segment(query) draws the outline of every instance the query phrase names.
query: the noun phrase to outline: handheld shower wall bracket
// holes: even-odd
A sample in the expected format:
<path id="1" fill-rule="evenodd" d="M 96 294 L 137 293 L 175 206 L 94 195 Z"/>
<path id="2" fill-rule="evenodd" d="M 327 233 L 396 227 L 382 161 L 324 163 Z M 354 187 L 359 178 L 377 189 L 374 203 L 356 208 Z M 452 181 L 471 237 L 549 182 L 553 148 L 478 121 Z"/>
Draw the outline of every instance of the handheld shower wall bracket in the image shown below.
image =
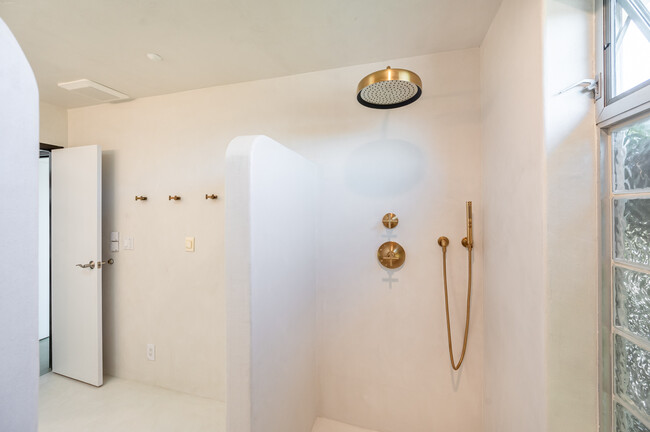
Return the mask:
<path id="1" fill-rule="evenodd" d="M 466 231 L 467 235 L 461 241 L 462 246 L 468 248 L 470 251 L 473 247 L 473 225 L 472 206 L 472 202 L 467 200 L 466 205 Z"/>

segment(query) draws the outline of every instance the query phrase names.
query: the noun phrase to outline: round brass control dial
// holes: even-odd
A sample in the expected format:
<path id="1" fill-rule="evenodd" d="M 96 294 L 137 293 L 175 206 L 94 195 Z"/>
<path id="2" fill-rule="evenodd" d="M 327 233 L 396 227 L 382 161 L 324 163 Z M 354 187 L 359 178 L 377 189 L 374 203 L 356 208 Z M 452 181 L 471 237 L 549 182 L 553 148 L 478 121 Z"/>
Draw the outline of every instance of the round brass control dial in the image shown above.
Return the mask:
<path id="1" fill-rule="evenodd" d="M 404 264 L 406 255 L 404 250 L 402 246 L 395 242 L 390 241 L 381 245 L 378 250 L 377 255 L 379 261 L 381 265 L 389 269 L 395 269 L 400 267 Z"/>
<path id="2" fill-rule="evenodd" d="M 385 227 L 390 229 L 395 228 L 398 224 L 399 220 L 397 216 L 393 213 L 388 213 L 383 217 L 382 222 Z"/>

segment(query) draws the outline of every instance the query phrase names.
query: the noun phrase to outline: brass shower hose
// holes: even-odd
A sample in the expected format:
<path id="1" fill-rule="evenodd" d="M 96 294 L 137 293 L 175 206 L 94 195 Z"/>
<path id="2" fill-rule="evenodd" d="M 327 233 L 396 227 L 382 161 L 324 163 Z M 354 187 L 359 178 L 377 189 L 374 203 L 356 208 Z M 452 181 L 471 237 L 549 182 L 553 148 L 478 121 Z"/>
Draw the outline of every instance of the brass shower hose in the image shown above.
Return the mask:
<path id="1" fill-rule="evenodd" d="M 453 369 L 458 370 L 463 362 L 465 355 L 467 346 L 470 317 L 470 306 L 472 279 L 472 263 L 471 256 L 473 243 L 468 242 L 466 237 L 463 240 L 463 245 L 468 249 L 468 279 L 467 302 L 465 328 L 462 351 L 458 363 L 456 364 L 454 359 L 452 338 L 450 322 L 450 317 L 448 299 L 448 289 L 447 282 L 446 259 L 447 247 L 449 244 L 449 240 L 445 237 L 439 237 L 438 242 L 442 248 L 443 256 L 443 273 L 447 330 L 450 361 Z"/>

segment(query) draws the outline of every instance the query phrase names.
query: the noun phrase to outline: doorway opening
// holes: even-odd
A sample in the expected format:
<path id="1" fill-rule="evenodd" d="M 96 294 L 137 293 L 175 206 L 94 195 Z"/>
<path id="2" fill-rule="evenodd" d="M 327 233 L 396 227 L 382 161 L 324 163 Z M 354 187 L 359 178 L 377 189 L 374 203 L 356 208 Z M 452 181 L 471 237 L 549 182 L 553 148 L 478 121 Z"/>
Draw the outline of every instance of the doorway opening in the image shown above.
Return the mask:
<path id="1" fill-rule="evenodd" d="M 41 143 L 39 151 L 39 229 L 38 267 L 39 275 L 39 303 L 38 326 L 39 350 L 39 374 L 43 375 L 51 371 L 52 367 L 51 324 L 51 158 L 51 150 L 63 147 Z"/>

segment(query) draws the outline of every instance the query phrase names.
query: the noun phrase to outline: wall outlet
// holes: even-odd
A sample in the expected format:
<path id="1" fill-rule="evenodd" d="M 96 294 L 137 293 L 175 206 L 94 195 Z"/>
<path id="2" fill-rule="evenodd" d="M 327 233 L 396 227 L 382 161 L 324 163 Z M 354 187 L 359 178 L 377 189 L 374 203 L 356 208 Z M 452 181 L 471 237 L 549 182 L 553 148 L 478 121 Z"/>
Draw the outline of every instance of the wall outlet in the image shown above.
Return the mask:
<path id="1" fill-rule="evenodd" d="M 155 361 L 155 344 L 147 344 L 147 359 L 151 361 Z"/>

